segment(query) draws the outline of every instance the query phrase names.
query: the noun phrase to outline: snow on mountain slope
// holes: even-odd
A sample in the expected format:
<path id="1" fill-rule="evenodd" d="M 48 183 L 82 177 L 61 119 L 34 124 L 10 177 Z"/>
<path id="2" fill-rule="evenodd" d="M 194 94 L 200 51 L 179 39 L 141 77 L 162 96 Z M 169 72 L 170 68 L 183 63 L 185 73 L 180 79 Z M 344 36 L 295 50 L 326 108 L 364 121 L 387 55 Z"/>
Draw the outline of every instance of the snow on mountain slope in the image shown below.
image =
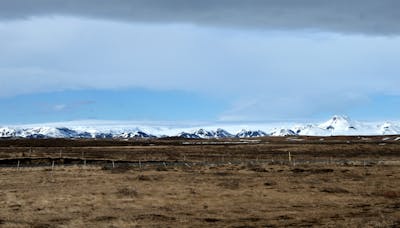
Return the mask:
<path id="1" fill-rule="evenodd" d="M 305 125 L 298 125 L 293 127 L 292 129 L 296 134 L 301 135 L 312 135 L 323 136 L 327 136 L 331 135 L 332 132 L 326 129 L 321 128 L 318 126 L 314 124 L 307 124 Z"/>
<path id="2" fill-rule="evenodd" d="M 320 124 L 314 124 L 300 125 L 293 128 L 294 132 L 300 135 L 309 136 L 323 136 L 344 135 L 381 135 L 381 133 L 378 133 L 376 126 L 372 123 L 363 123 L 351 120 L 348 116 L 340 116 L 336 115 L 327 121 Z"/>
<path id="3" fill-rule="evenodd" d="M 400 126 L 390 122 L 386 122 L 378 126 L 379 130 L 380 131 L 376 133 L 378 134 L 387 135 L 395 135 L 400 133 Z"/>
<path id="4" fill-rule="evenodd" d="M 17 130 L 12 128 L 6 127 L 4 128 L 0 128 L 0 136 L 1 138 L 5 138 L 16 137 L 17 133 Z"/>
<path id="5" fill-rule="evenodd" d="M 215 137 L 218 138 L 225 138 L 234 137 L 234 135 L 225 130 L 221 128 L 218 128 L 215 132 Z"/>
<path id="6" fill-rule="evenodd" d="M 68 128 L 64 128 L 42 127 L 38 127 L 36 128 L 0 128 L 0 137 L 4 137 L 8 138 L 10 137 L 33 138 L 81 138 L 90 137 L 90 135 L 86 133 L 81 133 L 74 130 L 72 130 Z"/>
<path id="7" fill-rule="evenodd" d="M 238 134 L 237 132 L 236 137 L 241 138 L 249 138 L 260 137 L 267 136 L 268 134 L 260 130 L 246 130 L 245 129 L 241 130 Z"/>
<path id="8" fill-rule="evenodd" d="M 134 132 L 125 132 L 117 136 L 117 138 L 153 138 L 156 136 L 149 134 L 148 134 L 142 131 L 136 131 Z"/>
<path id="9" fill-rule="evenodd" d="M 276 123 L 268 124 L 256 124 L 244 125 L 226 124 L 221 126 L 215 125 L 198 125 L 194 126 L 174 125 L 169 126 L 165 124 L 155 124 L 147 125 L 138 123 L 108 122 L 101 124 L 94 122 L 85 125 L 84 121 L 68 123 L 60 123 L 24 126 L 4 127 L 0 127 L 0 138 L 127 138 L 147 138 L 173 136 L 196 139 L 225 138 L 233 137 L 246 138 L 268 136 L 291 136 L 296 135 L 319 136 L 342 135 L 400 135 L 400 122 L 362 122 L 354 121 L 345 116 L 334 116 L 326 122 L 314 124 L 280 124 Z"/>
<path id="10" fill-rule="evenodd" d="M 269 134 L 272 136 L 293 136 L 298 134 L 293 131 L 294 130 L 288 129 L 275 129 L 274 131 Z"/>
<path id="11" fill-rule="evenodd" d="M 320 124 L 319 127 L 323 129 L 334 131 L 341 131 L 356 130 L 356 124 L 346 116 L 339 116 L 335 115 L 329 120 L 324 123 Z"/>
<path id="12" fill-rule="evenodd" d="M 177 135 L 178 137 L 189 138 L 201 138 L 205 139 L 216 138 L 227 138 L 235 136 L 225 130 L 220 128 L 219 127 L 216 131 L 210 130 L 205 130 L 204 128 L 200 128 L 200 129 L 189 132 L 182 132 Z"/>
<path id="13" fill-rule="evenodd" d="M 182 132 L 177 135 L 176 136 L 181 138 L 194 139 L 200 139 L 200 136 L 197 135 L 192 133 Z"/>
<path id="14" fill-rule="evenodd" d="M 193 132 L 192 134 L 199 136 L 201 138 L 205 138 L 205 139 L 209 138 L 213 138 L 215 137 L 215 133 L 212 131 L 208 131 L 202 128 L 200 129 L 199 129 Z"/>

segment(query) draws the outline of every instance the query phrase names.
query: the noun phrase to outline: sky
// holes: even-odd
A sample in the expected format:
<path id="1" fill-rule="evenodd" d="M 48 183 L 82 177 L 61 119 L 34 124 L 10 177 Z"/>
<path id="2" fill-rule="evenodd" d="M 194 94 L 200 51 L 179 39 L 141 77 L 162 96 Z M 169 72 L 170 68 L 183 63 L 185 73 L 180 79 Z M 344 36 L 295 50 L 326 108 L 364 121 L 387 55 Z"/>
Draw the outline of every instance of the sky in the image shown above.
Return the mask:
<path id="1" fill-rule="evenodd" d="M 319 0 L 205 0 L 201 1 L 183 0 L 39 0 L 32 1 L 17 0 L 0 0 L 0 125 L 82 120 L 179 121 L 240 122 L 258 122 L 316 120 L 326 119 L 335 114 L 343 114 L 359 120 L 399 120 L 400 102 L 400 70 L 398 62 L 400 58 L 400 2 L 396 0 L 339 0 L 335 1 Z"/>

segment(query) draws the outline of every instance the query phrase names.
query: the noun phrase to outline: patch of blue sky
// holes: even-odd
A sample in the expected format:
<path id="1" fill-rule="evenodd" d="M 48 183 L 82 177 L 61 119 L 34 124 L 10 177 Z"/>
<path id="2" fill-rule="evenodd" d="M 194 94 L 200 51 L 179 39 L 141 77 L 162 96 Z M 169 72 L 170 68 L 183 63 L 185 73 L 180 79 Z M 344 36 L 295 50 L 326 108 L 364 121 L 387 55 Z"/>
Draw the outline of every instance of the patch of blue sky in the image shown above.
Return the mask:
<path id="1" fill-rule="evenodd" d="M 1 115 L 0 123 L 5 124 L 18 124 L 48 122 L 69 121 L 87 119 L 110 120 L 123 120 L 146 121 L 156 120 L 169 121 L 188 121 L 195 120 L 208 121 L 217 118 L 220 112 L 226 108 L 227 104 L 223 101 L 217 99 L 188 92 L 172 90 L 167 91 L 140 89 L 136 89 L 122 90 L 69 90 L 60 92 L 40 93 L 3 98 L 0 99 Z"/>

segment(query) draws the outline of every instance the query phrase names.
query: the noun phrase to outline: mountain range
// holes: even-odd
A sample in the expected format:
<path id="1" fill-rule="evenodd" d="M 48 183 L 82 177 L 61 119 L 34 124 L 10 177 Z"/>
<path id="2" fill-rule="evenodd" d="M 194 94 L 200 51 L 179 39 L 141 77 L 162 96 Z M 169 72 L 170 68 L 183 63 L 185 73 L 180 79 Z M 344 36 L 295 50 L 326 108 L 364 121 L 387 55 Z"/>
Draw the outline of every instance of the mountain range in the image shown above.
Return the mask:
<path id="1" fill-rule="evenodd" d="M 335 115 L 327 121 L 317 124 L 282 124 L 282 126 L 275 124 L 255 124 L 246 126 L 241 130 L 242 125 L 232 125 L 226 126 L 230 131 L 212 126 L 205 127 L 167 128 L 150 126 L 135 127 L 123 126 L 123 123 L 116 126 L 108 127 L 92 126 L 88 127 L 82 126 L 63 126 L 61 123 L 56 126 L 44 124 L 42 126 L 24 126 L 0 127 L 0 138 L 121 138 L 125 139 L 134 138 L 178 137 L 184 138 L 199 139 L 230 138 L 234 137 L 239 138 L 250 138 L 268 136 L 323 136 L 346 135 L 400 135 L 400 122 L 364 122 L 354 121 L 346 116 Z"/>

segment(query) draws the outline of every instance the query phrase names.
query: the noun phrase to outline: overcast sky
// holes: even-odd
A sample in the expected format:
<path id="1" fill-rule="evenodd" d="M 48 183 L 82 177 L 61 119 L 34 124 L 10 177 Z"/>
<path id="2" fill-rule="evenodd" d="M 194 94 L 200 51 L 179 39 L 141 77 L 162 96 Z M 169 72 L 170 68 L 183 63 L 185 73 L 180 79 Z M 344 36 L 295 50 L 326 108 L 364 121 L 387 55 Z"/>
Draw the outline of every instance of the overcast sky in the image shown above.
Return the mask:
<path id="1" fill-rule="evenodd" d="M 0 109 L 2 113 L 1 124 L 27 123 L 87 119 L 98 119 L 198 121 L 276 121 L 321 119 L 333 114 L 346 114 L 357 119 L 398 119 L 400 108 L 400 71 L 398 61 L 400 57 L 400 2 L 396 0 L 339 0 L 335 1 L 313 0 L 239 0 L 205 0 L 201 1 L 175 0 L 0 0 Z"/>

